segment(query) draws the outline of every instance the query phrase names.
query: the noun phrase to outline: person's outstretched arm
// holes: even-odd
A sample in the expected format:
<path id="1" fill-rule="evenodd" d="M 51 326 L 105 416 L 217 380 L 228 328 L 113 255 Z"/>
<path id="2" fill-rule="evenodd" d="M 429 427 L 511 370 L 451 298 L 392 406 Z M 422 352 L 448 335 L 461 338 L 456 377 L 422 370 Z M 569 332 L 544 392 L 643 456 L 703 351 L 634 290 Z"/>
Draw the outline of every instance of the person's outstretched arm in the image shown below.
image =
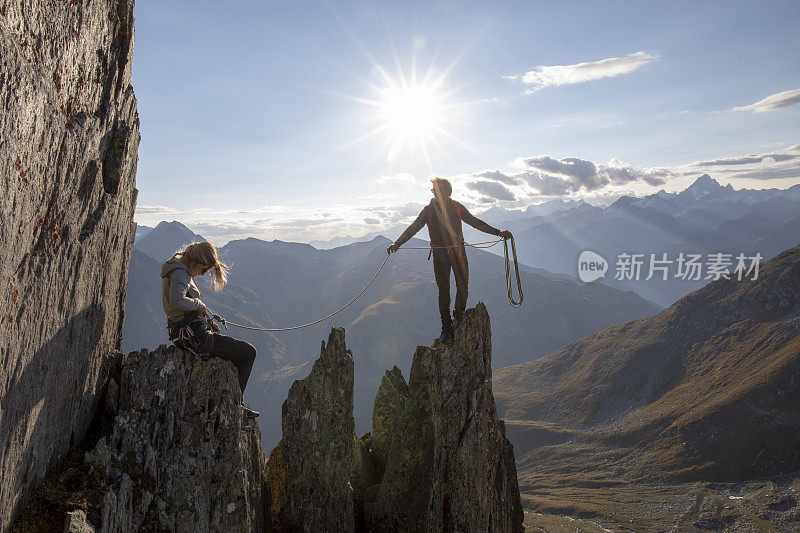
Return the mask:
<path id="1" fill-rule="evenodd" d="M 461 218 L 465 223 L 482 232 L 506 238 L 511 238 L 511 233 L 506 230 L 502 231 L 477 218 L 473 215 L 461 204 L 456 202 L 456 203 L 460 210 Z"/>
<path id="2" fill-rule="evenodd" d="M 388 253 L 396 252 L 399 248 L 419 231 L 426 223 L 428 219 L 428 214 L 429 204 L 422 209 L 422 210 L 417 218 L 401 235 L 394 243 L 387 248 Z"/>

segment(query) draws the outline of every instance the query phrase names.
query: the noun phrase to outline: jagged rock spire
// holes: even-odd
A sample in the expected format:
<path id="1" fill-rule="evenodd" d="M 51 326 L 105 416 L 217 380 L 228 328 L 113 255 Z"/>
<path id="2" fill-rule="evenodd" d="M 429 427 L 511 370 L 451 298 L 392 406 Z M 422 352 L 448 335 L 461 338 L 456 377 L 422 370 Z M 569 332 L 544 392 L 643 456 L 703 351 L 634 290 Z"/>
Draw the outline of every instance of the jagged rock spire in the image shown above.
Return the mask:
<path id="1" fill-rule="evenodd" d="M 468 310 L 451 343 L 436 343 L 433 347 L 419 346 L 414 356 L 407 393 L 397 379 L 395 368 L 385 376 L 376 400 L 376 409 L 382 422 L 374 434 L 362 437 L 359 463 L 368 467 L 361 477 L 365 528 L 374 531 L 521 531 L 523 518 L 512 446 L 506 437 L 504 423 L 498 418 L 491 387 L 491 333 L 489 317 L 484 305 L 480 302 L 475 309 Z"/>
<path id="2" fill-rule="evenodd" d="M 353 510 L 352 489 L 349 481 L 351 464 L 356 442 L 353 407 L 354 366 L 352 353 L 346 349 L 344 328 L 332 328 L 327 346 L 323 341 L 320 355 L 308 377 L 294 382 L 282 409 L 282 422 L 283 438 L 271 454 L 268 464 L 269 483 L 272 496 L 270 512 L 274 528 L 279 531 L 353 531 Z"/>

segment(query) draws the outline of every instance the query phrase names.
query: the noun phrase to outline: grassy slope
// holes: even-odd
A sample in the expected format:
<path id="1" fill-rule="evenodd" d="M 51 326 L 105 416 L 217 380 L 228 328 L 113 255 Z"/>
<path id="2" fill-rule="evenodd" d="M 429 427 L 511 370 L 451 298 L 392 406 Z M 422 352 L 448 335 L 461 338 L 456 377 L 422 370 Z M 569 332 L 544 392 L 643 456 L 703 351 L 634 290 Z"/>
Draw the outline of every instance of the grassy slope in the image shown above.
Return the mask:
<path id="1" fill-rule="evenodd" d="M 538 360 L 499 369 L 494 376 L 494 393 L 516 451 L 522 491 L 527 504 L 537 509 L 576 514 L 569 509 L 581 500 L 580 513 L 593 517 L 601 508 L 614 509 L 602 503 L 605 493 L 615 494 L 619 512 L 625 512 L 639 493 L 639 508 L 647 499 L 637 487 L 629 499 L 624 498 L 627 483 L 651 483 L 654 488 L 665 482 L 700 480 L 737 481 L 800 469 L 800 247 L 796 247 L 763 264 L 757 282 L 719 281 L 693 293 L 654 317 L 627 322 L 583 338 Z"/>

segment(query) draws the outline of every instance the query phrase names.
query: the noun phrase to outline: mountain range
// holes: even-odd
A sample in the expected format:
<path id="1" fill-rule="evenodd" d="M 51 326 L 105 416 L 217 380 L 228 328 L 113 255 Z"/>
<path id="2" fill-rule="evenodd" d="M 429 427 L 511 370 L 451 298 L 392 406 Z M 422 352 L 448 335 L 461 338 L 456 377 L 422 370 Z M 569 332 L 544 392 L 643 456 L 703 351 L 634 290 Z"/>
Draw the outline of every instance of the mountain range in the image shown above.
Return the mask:
<path id="1" fill-rule="evenodd" d="M 749 257 L 760 254 L 765 260 L 800 242 L 800 184 L 787 189 L 736 190 L 730 185 L 724 186 L 705 173 L 681 192 L 668 193 L 663 190 L 643 197 L 622 196 L 609 206 L 592 205 L 582 200 L 554 200 L 520 209 L 506 209 L 495 206 L 480 214 L 480 218 L 500 229 L 508 229 L 514 234 L 520 261 L 531 266 L 575 277 L 578 273 L 578 257 L 583 250 L 591 250 L 601 255 L 608 263 L 609 269 L 601 283 L 636 292 L 645 298 L 666 306 L 709 282 L 704 271 L 698 280 L 678 278 L 677 261 L 679 254 L 700 254 L 705 262 L 709 254 L 722 253 L 735 257 L 741 253 Z M 623 253 L 643 254 L 640 279 L 616 279 L 618 256 Z M 665 253 L 672 262 L 665 281 L 659 271 L 648 281 L 651 253 L 659 261 Z M 468 242 L 486 241 L 488 236 L 465 225 L 464 234 Z M 403 224 L 382 231 L 384 235 L 394 239 L 406 228 Z M 335 244 L 342 245 L 356 239 L 338 238 Z M 357 240 L 371 239 L 380 232 L 372 232 Z M 320 242 L 323 247 L 331 243 Z"/>
<path id="2" fill-rule="evenodd" d="M 432 268 L 424 250 L 402 250 L 392 255 L 372 286 L 354 304 L 330 320 L 302 329 L 271 334 L 232 327 L 227 333 L 252 343 L 260 353 L 245 395 L 253 407 L 262 411 L 264 446 L 272 446 L 279 435 L 280 404 L 293 381 L 308 372 L 308 366 L 318 351 L 318 341 L 332 325 L 345 325 L 352 350 L 359 355 L 356 361 L 355 417 L 359 432 L 370 428 L 372 401 L 385 370 L 396 365 L 407 373 L 412 362 L 406 358 L 418 344 L 429 344 L 440 328 Z M 306 244 L 261 240 L 253 238 L 232 241 L 218 250 L 222 259 L 232 266 L 228 285 L 220 292 L 211 291 L 210 280 L 198 280 L 207 307 L 236 323 L 255 327 L 276 328 L 308 323 L 341 307 L 361 291 L 385 260 L 389 239 L 380 236 L 368 241 L 323 251 Z M 482 249 L 468 250 L 471 274 L 470 302 L 484 301 L 493 315 L 494 344 L 493 363 L 498 367 L 535 359 L 577 338 L 611 325 L 657 312 L 661 308 L 637 295 L 600 284 L 586 284 L 537 269 L 519 265 L 526 301 L 518 311 L 507 304 L 503 259 Z M 161 299 L 160 263 L 174 253 L 191 232 L 178 222 L 161 223 L 135 244 L 130 264 L 129 287 L 123 334 L 123 350 L 130 351 L 167 342 Z M 160 257 L 154 258 L 141 251 L 139 243 L 148 244 L 147 250 L 160 250 Z M 407 247 L 424 247 L 427 243 L 413 238 Z"/>
<path id="3" fill-rule="evenodd" d="M 583 203 L 531 218 L 513 218 L 506 221 L 495 220 L 495 225 L 508 228 L 514 233 L 520 260 L 529 265 L 573 276 L 577 274 L 578 258 L 582 251 L 590 250 L 600 254 L 609 263 L 609 270 L 602 282 L 615 287 L 633 291 L 664 306 L 710 282 L 704 270 L 698 280 L 678 278 L 677 261 L 679 254 L 700 254 L 705 262 L 709 254 L 730 254 L 734 265 L 737 254 L 752 257 L 759 253 L 765 260 L 800 242 L 800 184 L 787 189 L 735 190 L 729 185 L 723 186 L 706 174 L 679 193 L 658 192 L 641 198 L 623 196 L 608 207 L 598 207 Z M 621 253 L 643 254 L 640 279 L 616 279 L 618 259 Z M 651 253 L 660 261 L 665 253 L 671 264 L 665 281 L 659 271 L 648 281 Z M 479 235 L 464 233 L 468 240 Z M 495 212 L 492 218 L 501 219 L 501 213 Z"/>
<path id="4" fill-rule="evenodd" d="M 720 279 L 688 295 L 655 316 L 627 322 L 587 336 L 537 360 L 496 370 L 494 377 L 494 394 L 516 452 L 522 492 L 530 505 L 541 508 L 569 503 L 580 509 L 578 491 L 592 492 L 587 501 L 613 500 L 608 491 L 630 492 L 642 501 L 643 495 L 669 482 L 739 482 L 798 471 L 800 461 L 800 245 L 762 264 L 758 280 Z M 632 484 L 650 484 L 650 488 L 633 490 Z M 613 514 L 609 503 L 604 514 Z"/>

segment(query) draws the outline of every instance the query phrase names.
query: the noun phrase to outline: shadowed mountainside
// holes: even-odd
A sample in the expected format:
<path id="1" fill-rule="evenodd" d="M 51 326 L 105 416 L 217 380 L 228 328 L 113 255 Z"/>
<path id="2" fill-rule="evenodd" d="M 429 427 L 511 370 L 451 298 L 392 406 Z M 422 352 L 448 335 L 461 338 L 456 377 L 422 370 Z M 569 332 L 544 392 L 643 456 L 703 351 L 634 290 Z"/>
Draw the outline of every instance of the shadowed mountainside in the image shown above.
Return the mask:
<path id="1" fill-rule="evenodd" d="M 164 261 L 172 257 L 173 254 L 183 248 L 187 244 L 205 240 L 204 238 L 190 230 L 178 221 L 167 222 L 162 220 L 155 228 L 149 228 L 145 227 L 144 231 L 137 231 L 137 237 L 135 243 L 136 248 L 152 258 L 158 261 L 159 265 Z"/>
<path id="2" fill-rule="evenodd" d="M 529 502 L 540 506 L 545 498 L 569 487 L 615 487 L 626 483 L 698 480 L 715 481 L 741 481 L 791 472 L 800 468 L 800 279 L 800 247 L 795 247 L 762 264 L 757 281 L 719 280 L 687 296 L 656 316 L 618 325 L 580 339 L 536 361 L 499 369 L 495 375 L 495 395 L 512 439 L 516 445 L 522 492 L 528 494 Z"/>

